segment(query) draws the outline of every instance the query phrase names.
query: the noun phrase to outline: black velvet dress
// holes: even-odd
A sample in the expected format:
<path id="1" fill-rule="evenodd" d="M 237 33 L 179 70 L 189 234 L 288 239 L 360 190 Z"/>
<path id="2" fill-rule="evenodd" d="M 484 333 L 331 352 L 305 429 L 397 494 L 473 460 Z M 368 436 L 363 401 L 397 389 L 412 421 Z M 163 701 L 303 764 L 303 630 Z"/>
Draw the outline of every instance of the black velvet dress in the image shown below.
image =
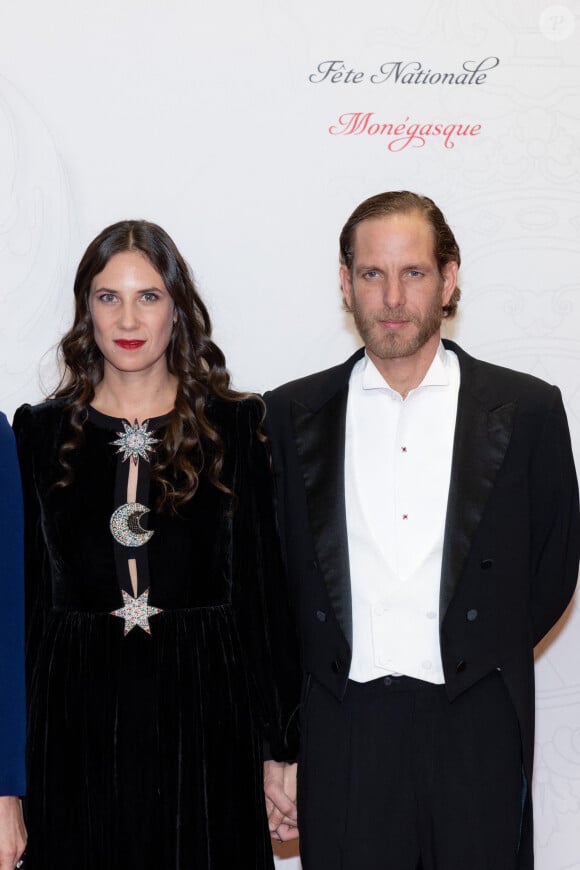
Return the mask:
<path id="1" fill-rule="evenodd" d="M 156 512 L 156 486 L 150 483 L 147 460 L 117 452 L 124 422 L 90 410 L 82 445 L 72 456 L 73 482 L 65 488 L 54 487 L 62 477 L 58 448 L 71 434 L 67 409 L 60 400 L 18 410 L 15 421 L 24 485 L 27 562 L 27 655 L 29 690 L 28 800 L 26 810 L 29 839 L 26 867 L 30 870 L 121 870 L 271 868 L 273 864 L 265 814 L 262 780 L 262 743 L 266 739 L 275 758 L 292 758 L 298 675 L 275 535 L 267 451 L 255 435 L 261 412 L 257 401 L 228 402 L 210 398 L 206 412 L 226 445 L 222 480 L 236 495 L 220 492 L 203 474 L 195 497 L 176 515 Z M 150 420 L 148 434 L 158 438 L 166 419 Z M 133 463 L 137 489 L 130 495 L 129 472 Z"/>

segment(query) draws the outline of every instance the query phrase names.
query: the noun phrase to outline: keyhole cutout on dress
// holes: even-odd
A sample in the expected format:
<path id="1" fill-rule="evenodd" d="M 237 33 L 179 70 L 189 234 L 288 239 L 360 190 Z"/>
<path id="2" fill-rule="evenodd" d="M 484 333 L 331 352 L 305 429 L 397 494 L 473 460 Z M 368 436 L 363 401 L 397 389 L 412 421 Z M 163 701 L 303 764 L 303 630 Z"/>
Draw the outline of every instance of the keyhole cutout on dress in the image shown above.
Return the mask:
<path id="1" fill-rule="evenodd" d="M 129 470 L 127 488 L 127 503 L 135 503 L 137 500 L 137 486 L 139 470 L 139 459 L 135 462 L 130 460 L 129 465 Z M 129 574 L 134 597 L 138 597 L 138 581 L 137 562 L 135 558 L 128 559 Z"/>

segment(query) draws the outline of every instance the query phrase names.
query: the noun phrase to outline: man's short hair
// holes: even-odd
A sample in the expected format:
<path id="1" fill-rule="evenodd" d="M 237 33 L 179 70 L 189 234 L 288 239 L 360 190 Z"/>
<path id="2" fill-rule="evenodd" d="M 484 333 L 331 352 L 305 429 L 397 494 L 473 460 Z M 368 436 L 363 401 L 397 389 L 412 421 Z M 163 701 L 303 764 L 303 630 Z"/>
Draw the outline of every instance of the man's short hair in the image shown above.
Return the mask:
<path id="1" fill-rule="evenodd" d="M 340 234 L 340 262 L 351 271 L 354 258 L 354 232 L 357 226 L 364 221 L 402 213 L 417 212 L 423 215 L 433 230 L 434 242 L 434 253 L 440 272 L 448 262 L 457 262 L 459 267 L 461 263 L 460 250 L 453 233 L 440 209 L 430 198 L 408 191 L 388 191 L 371 197 L 360 203 L 347 220 Z M 443 307 L 443 316 L 449 318 L 455 316 L 461 293 L 460 288 L 456 287 L 448 304 Z"/>

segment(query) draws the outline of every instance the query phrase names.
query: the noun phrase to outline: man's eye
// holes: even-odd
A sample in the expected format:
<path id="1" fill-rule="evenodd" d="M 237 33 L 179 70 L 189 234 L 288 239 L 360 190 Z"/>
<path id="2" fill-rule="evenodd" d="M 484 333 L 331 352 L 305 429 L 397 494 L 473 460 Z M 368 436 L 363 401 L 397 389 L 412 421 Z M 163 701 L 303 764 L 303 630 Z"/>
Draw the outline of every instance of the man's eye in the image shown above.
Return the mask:
<path id="1" fill-rule="evenodd" d="M 367 278 L 373 279 L 378 277 L 380 273 L 376 270 L 368 270 L 364 273 L 364 277 Z"/>
<path id="2" fill-rule="evenodd" d="M 409 277 L 413 278 L 420 277 L 421 277 L 423 273 L 418 270 L 409 270 L 408 273 Z"/>

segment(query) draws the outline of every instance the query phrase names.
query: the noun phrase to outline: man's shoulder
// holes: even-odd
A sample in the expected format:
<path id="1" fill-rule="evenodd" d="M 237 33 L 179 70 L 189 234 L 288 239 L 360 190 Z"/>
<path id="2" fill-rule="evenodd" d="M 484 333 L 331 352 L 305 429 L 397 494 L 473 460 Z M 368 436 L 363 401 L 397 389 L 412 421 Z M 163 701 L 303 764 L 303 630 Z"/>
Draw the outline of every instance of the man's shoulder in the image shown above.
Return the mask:
<path id="1" fill-rule="evenodd" d="M 455 352 L 459 358 L 462 382 L 475 384 L 479 387 L 493 394 L 496 401 L 511 401 L 528 398 L 542 402 L 553 399 L 555 393 L 559 394 L 558 388 L 531 374 L 479 359 L 469 354 L 453 342 L 445 340 L 446 348 Z"/>
<path id="2" fill-rule="evenodd" d="M 284 405 L 292 401 L 303 402 L 307 404 L 319 398 L 323 400 L 326 394 L 331 394 L 343 384 L 347 384 L 352 368 L 356 361 L 362 357 L 365 349 L 361 348 L 354 353 L 351 357 L 344 362 L 328 368 L 291 381 L 281 385 L 274 389 L 265 393 L 264 398 L 268 407 Z"/>

